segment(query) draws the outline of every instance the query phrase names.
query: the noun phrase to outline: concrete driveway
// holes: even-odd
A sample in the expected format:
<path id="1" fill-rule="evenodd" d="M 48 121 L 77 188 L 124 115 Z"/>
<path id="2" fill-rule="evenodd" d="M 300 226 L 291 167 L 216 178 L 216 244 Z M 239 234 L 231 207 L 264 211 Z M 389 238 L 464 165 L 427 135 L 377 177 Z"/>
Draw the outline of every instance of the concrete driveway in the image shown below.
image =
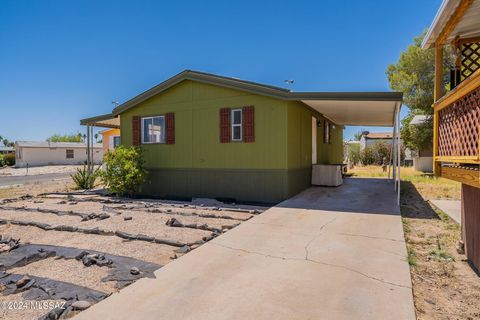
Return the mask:
<path id="1" fill-rule="evenodd" d="M 401 220 L 392 183 L 382 179 L 348 179 L 343 186 L 336 188 L 313 187 L 269 210 L 160 269 L 156 273 L 156 279 L 143 279 L 80 314 L 76 319 L 322 319 L 415 319 L 411 282 Z"/>

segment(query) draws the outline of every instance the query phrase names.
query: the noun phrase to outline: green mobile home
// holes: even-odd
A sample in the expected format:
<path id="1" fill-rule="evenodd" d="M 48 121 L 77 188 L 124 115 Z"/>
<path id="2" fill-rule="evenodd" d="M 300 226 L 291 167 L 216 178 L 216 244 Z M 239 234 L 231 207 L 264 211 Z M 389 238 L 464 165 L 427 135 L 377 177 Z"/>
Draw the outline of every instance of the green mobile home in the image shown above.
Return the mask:
<path id="1" fill-rule="evenodd" d="M 122 145 L 142 146 L 150 178 L 141 191 L 146 195 L 164 197 L 203 197 L 241 201 L 276 203 L 310 187 L 312 164 L 338 164 L 342 162 L 344 126 L 310 106 L 304 101 L 330 101 L 335 94 L 323 93 L 323 100 L 319 93 L 294 93 L 286 89 L 204 73 L 187 70 L 150 89 L 114 109 L 112 113 L 82 120 L 81 124 L 120 128 Z M 350 97 L 347 92 L 342 98 Z"/>

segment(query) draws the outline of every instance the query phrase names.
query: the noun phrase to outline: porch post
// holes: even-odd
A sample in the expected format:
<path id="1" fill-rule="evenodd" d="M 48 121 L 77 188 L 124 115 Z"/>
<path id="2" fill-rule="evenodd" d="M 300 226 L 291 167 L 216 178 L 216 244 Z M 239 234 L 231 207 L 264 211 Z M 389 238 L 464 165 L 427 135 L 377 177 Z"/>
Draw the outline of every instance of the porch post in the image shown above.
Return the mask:
<path id="1" fill-rule="evenodd" d="M 437 42 L 436 44 L 435 42 L 435 69 L 434 92 L 434 102 L 435 102 L 443 96 L 444 87 L 443 82 L 443 44 Z"/>
<path id="2" fill-rule="evenodd" d="M 90 146 L 91 157 L 90 155 L 91 164 L 90 173 L 94 172 L 93 171 L 94 161 L 94 136 L 93 131 L 94 126 L 90 126 L 91 131 L 90 136 L 91 141 Z"/>
<path id="3" fill-rule="evenodd" d="M 400 113 L 401 105 L 400 105 L 397 112 L 397 132 L 398 138 L 397 145 L 398 151 L 397 149 L 398 169 L 398 173 L 397 175 L 398 183 L 397 192 L 398 190 L 397 200 L 397 204 L 400 205 L 400 201 L 401 183 L 401 177 L 400 173 L 401 167 L 401 154 L 400 135 Z"/>
<path id="4" fill-rule="evenodd" d="M 87 136 L 86 140 L 87 148 L 86 152 L 87 154 L 87 171 L 90 172 L 90 125 L 87 124 L 86 128 L 87 130 Z"/>
<path id="5" fill-rule="evenodd" d="M 392 140 L 389 157 L 388 168 L 388 179 L 390 179 L 391 177 L 392 162 L 394 161 L 393 154 L 394 148 L 394 144 L 393 142 L 395 134 L 395 127 L 393 126 L 392 136 Z M 393 179 L 393 177 L 391 178 Z"/>
<path id="6" fill-rule="evenodd" d="M 393 153 L 392 160 L 393 168 L 392 172 L 392 176 L 395 186 L 395 191 L 396 189 L 396 156 L 397 150 L 395 146 L 396 146 L 396 140 L 397 130 L 396 126 L 397 122 L 396 109 L 395 107 L 394 114 L 394 125 L 393 129 L 392 146 Z"/>

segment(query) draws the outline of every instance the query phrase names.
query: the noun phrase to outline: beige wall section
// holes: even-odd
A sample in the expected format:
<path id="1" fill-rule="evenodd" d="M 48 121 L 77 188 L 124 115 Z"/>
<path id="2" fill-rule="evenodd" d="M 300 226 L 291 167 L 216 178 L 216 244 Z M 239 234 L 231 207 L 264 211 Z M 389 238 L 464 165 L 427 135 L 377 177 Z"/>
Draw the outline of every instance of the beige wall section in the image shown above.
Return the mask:
<path id="1" fill-rule="evenodd" d="M 120 129 L 108 129 L 101 132 L 100 133 L 102 134 L 102 138 L 103 152 L 106 153 L 107 151 L 112 149 L 111 146 L 113 142 L 110 140 L 115 136 L 120 136 Z"/>
<path id="2" fill-rule="evenodd" d="M 16 167 L 26 167 L 26 165 L 31 166 L 56 165 L 76 165 L 85 163 L 87 157 L 86 152 L 86 148 L 51 148 L 19 147 L 16 152 Z M 94 162 L 98 164 L 102 161 L 103 156 L 103 152 L 102 148 L 96 147 L 94 151 Z M 66 159 L 66 149 L 74 150 L 74 159 Z"/>

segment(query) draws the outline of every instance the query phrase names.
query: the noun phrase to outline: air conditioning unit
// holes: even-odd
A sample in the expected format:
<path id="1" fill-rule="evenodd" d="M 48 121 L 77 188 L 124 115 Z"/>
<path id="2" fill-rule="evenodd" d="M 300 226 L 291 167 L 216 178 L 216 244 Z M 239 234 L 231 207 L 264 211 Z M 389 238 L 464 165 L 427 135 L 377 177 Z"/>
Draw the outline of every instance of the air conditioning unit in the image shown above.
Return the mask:
<path id="1" fill-rule="evenodd" d="M 342 165 L 312 165 L 312 185 L 325 186 L 338 186 L 343 183 L 342 172 Z"/>

